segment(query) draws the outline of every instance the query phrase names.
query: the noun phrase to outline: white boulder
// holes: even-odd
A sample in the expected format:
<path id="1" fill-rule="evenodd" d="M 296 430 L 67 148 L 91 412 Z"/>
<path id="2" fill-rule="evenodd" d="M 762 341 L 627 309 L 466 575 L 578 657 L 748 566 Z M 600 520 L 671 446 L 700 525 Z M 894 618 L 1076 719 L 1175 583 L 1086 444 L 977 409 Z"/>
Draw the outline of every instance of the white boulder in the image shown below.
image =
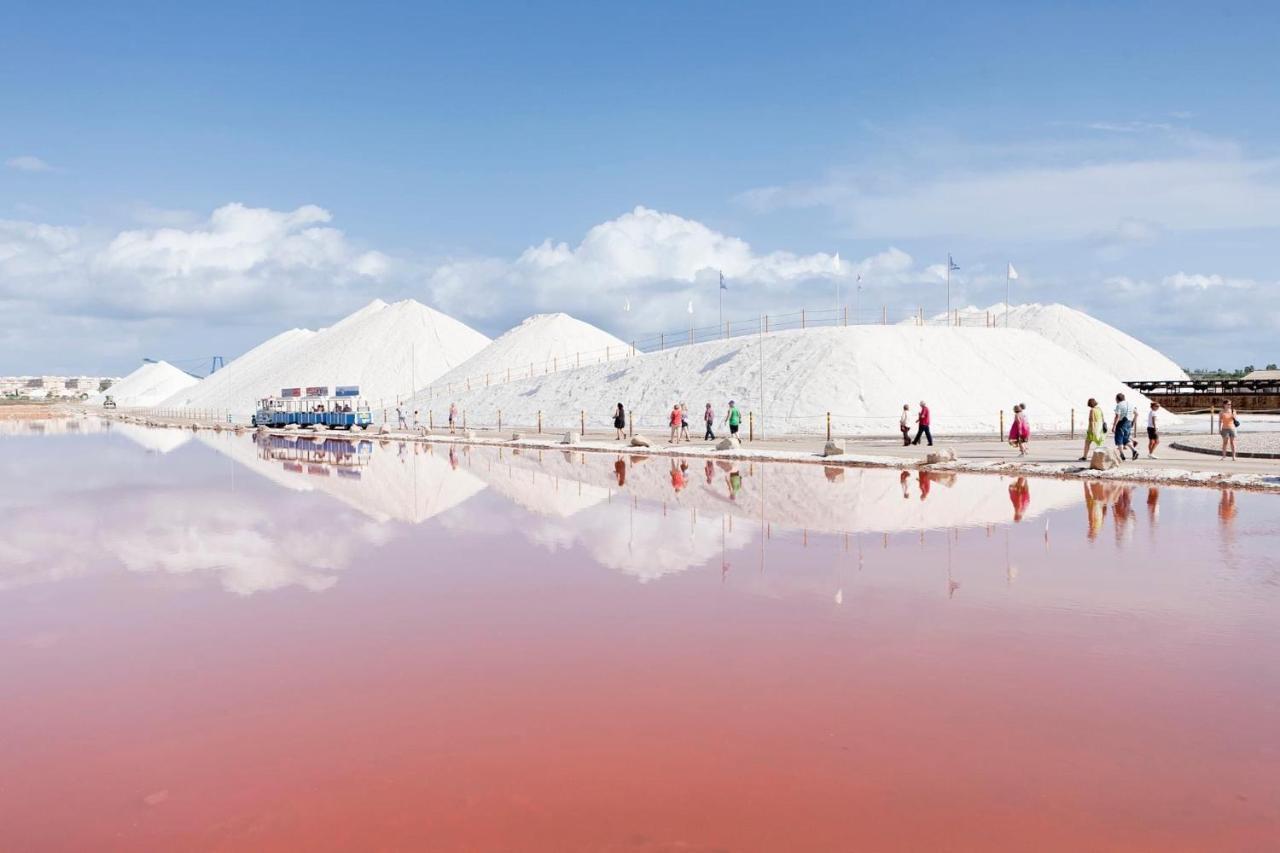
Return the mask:
<path id="1" fill-rule="evenodd" d="M 715 450 L 719 451 L 732 450 L 740 449 L 741 444 L 740 440 L 735 437 L 726 437 L 719 440 L 715 446 Z"/>
<path id="2" fill-rule="evenodd" d="M 642 435 L 634 435 L 630 441 L 630 446 L 637 447 L 651 447 L 652 443 L 650 440 Z"/>
<path id="3" fill-rule="evenodd" d="M 1091 470 L 1109 470 L 1118 467 L 1120 460 L 1118 452 L 1113 448 L 1098 448 L 1092 453 L 1089 466 Z"/>
<path id="4" fill-rule="evenodd" d="M 825 457 L 829 457 L 843 454 L 846 451 L 843 442 L 827 441 L 824 447 L 822 455 Z"/>

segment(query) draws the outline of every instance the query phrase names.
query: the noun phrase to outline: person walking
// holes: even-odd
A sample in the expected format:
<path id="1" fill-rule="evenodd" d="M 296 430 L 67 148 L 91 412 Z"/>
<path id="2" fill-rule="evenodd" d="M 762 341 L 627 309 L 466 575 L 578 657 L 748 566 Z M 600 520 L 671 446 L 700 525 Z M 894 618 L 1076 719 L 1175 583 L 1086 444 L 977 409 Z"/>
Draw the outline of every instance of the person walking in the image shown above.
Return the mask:
<path id="1" fill-rule="evenodd" d="M 913 445 L 919 445 L 922 436 L 927 438 L 928 442 L 928 446 L 933 446 L 933 440 L 931 432 L 931 413 L 925 401 L 921 400 L 919 404 L 920 408 L 916 418 L 918 426 L 917 434 L 912 442 Z"/>
<path id="2" fill-rule="evenodd" d="M 1132 459 L 1136 461 L 1139 457 L 1136 445 L 1132 438 L 1132 430 L 1134 425 L 1135 411 L 1132 403 L 1127 402 L 1124 393 L 1117 393 L 1112 426 L 1114 442 L 1121 459 L 1123 459 L 1125 449 L 1129 448 L 1132 452 Z"/>
<path id="3" fill-rule="evenodd" d="M 732 399 L 729 403 L 729 408 L 724 420 L 728 425 L 731 437 L 736 437 L 738 433 L 741 420 L 741 414 L 735 402 Z"/>
<path id="4" fill-rule="evenodd" d="M 669 417 L 670 433 L 669 443 L 673 444 L 679 442 L 679 436 L 682 420 L 682 411 L 679 404 L 675 403 Z"/>
<path id="5" fill-rule="evenodd" d="M 691 441 L 689 434 L 688 412 L 687 405 L 684 401 L 679 404 L 681 415 L 680 438 L 687 442 Z"/>
<path id="6" fill-rule="evenodd" d="M 406 419 L 401 406 L 397 405 L 395 411 L 397 419 L 397 429 L 407 429 L 408 427 Z"/>
<path id="7" fill-rule="evenodd" d="M 1155 453 L 1156 449 L 1160 443 L 1160 438 L 1158 430 L 1158 414 L 1160 407 L 1159 402 L 1152 402 L 1147 419 L 1148 457 L 1152 459 L 1158 458 Z"/>
<path id="8" fill-rule="evenodd" d="M 448 425 L 450 434 L 455 434 L 455 425 L 457 417 L 457 408 L 456 403 L 451 402 L 448 412 Z"/>
<path id="9" fill-rule="evenodd" d="M 713 431 L 714 419 L 714 414 L 711 402 L 707 402 L 705 407 L 704 416 L 705 428 L 704 441 L 715 441 L 715 436 Z"/>
<path id="10" fill-rule="evenodd" d="M 1239 421 L 1230 400 L 1225 400 L 1219 415 L 1219 430 L 1222 441 L 1222 459 L 1226 460 L 1229 449 L 1233 461 L 1237 460 L 1236 451 L 1236 440 Z"/>
<path id="11" fill-rule="evenodd" d="M 1105 420 L 1102 410 L 1095 398 L 1089 398 L 1087 404 L 1089 413 L 1083 451 L 1079 461 L 1089 461 L 1091 450 L 1096 447 L 1101 447 L 1104 442 L 1104 436 L 1106 431 Z"/>
<path id="12" fill-rule="evenodd" d="M 909 404 L 904 404 L 899 422 L 899 428 L 902 435 L 904 447 L 911 445 L 910 434 L 911 427 L 910 424 L 910 415 Z"/>
<path id="13" fill-rule="evenodd" d="M 623 440 L 625 437 L 626 417 L 623 404 L 619 402 L 616 407 L 613 418 L 613 424 L 616 432 L 616 436 L 615 440 Z"/>
<path id="14" fill-rule="evenodd" d="M 1014 414 L 1009 434 L 1010 444 L 1018 449 L 1020 456 L 1026 456 L 1026 443 L 1029 437 L 1030 430 L 1025 411 L 1025 404 L 1016 404 L 1013 410 Z"/>

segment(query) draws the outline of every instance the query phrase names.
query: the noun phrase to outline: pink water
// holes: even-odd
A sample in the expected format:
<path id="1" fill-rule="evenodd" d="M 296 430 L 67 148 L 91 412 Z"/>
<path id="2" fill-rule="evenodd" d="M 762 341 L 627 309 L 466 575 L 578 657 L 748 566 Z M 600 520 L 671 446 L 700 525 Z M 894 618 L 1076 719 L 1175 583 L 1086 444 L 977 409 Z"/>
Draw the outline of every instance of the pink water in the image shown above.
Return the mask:
<path id="1" fill-rule="evenodd" d="M 403 446 L 255 446 L 247 437 L 203 436 L 159 454 L 119 432 L 0 438 L 5 490 L 0 527 L 0 848 L 7 850 L 260 850 L 309 849 L 609 851 L 1046 850 L 1272 850 L 1280 848 L 1280 499 L 1265 495 L 985 477 L 924 477 L 894 472 L 657 459 Z"/>

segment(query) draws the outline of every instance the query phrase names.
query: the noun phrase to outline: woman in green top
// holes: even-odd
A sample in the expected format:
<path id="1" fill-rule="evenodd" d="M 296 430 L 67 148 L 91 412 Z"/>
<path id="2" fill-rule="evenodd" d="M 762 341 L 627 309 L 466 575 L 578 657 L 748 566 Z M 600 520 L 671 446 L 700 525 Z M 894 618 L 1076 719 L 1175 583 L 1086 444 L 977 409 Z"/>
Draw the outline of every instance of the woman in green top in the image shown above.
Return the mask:
<path id="1" fill-rule="evenodd" d="M 1083 454 L 1079 461 L 1088 461 L 1092 446 L 1102 446 L 1105 432 L 1105 422 L 1103 413 L 1095 398 L 1089 398 L 1088 403 L 1089 413 L 1087 430 L 1085 440 Z"/>

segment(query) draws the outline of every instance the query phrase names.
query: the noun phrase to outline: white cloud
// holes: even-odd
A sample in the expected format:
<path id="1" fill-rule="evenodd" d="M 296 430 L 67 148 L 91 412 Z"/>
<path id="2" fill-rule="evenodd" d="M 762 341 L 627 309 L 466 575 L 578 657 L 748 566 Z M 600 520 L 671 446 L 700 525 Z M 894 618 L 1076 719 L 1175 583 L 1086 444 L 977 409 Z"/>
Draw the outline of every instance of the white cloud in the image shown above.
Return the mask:
<path id="1" fill-rule="evenodd" d="M 291 211 L 278 211 L 232 203 L 214 210 L 207 220 L 190 228 L 167 227 L 124 231 L 106 238 L 91 231 L 29 222 L 0 221 L 0 297 L 36 300 L 55 312 L 129 317 L 222 316 L 248 311 L 260 316 L 310 299 L 316 307 L 342 308 L 368 296 L 366 290 L 383 277 L 391 267 L 390 259 L 378 252 L 358 251 L 339 229 L 329 226 L 330 213 L 310 204 Z"/>
<path id="2" fill-rule="evenodd" d="M 1250 279 L 1230 278 L 1217 274 L 1188 274 L 1180 271 L 1172 275 L 1166 276 L 1162 281 L 1163 286 L 1177 290 L 1198 290 L 1203 291 L 1220 288 L 1239 289 L 1253 288 L 1257 283 Z"/>
<path id="3" fill-rule="evenodd" d="M 436 269 L 427 283 L 431 300 L 448 312 L 467 319 L 486 318 L 498 314 L 517 315 L 543 311 L 565 311 L 589 318 L 609 317 L 611 327 L 657 328 L 688 323 L 685 307 L 692 298 L 705 324 L 718 303 L 718 275 L 722 270 L 728 283 L 726 315 L 739 319 L 758 311 L 833 304 L 835 279 L 850 283 L 861 273 L 866 287 L 893 284 L 922 275 L 905 252 L 892 248 L 859 262 L 842 261 L 837 270 L 834 253 L 796 254 L 788 251 L 756 252 L 746 241 L 718 232 L 699 222 L 639 206 L 635 210 L 591 228 L 577 246 L 548 240 L 525 250 L 513 260 L 485 258 L 450 261 Z M 634 316 L 622 316 L 621 307 L 629 299 Z"/>
<path id="4" fill-rule="evenodd" d="M 44 172 L 53 171 L 52 167 L 47 163 L 38 157 L 30 155 L 23 155 L 10 158 L 5 161 L 5 165 L 10 168 L 21 171 L 30 172 Z"/>

